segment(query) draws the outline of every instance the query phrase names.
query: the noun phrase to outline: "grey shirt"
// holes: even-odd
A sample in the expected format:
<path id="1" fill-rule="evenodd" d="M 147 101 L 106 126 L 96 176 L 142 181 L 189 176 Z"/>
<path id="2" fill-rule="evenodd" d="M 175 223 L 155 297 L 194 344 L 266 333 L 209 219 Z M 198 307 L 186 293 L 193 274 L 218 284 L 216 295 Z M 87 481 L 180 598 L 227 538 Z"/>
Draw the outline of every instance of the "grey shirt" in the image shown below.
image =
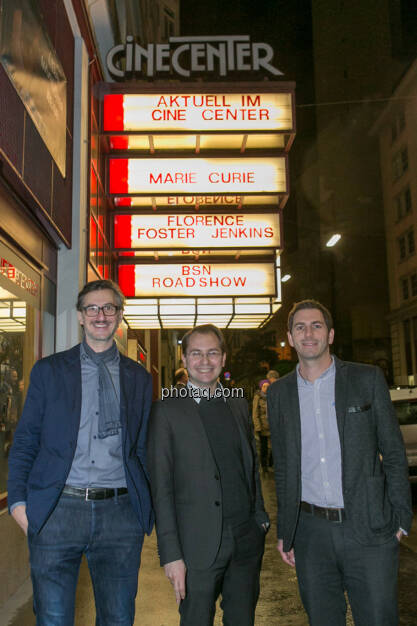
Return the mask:
<path id="1" fill-rule="evenodd" d="M 332 358 L 332 364 L 320 377 L 313 382 L 309 382 L 302 377 L 297 365 L 297 379 L 301 424 L 301 465 L 302 487 L 302 500 L 319 506 L 343 508 L 341 453 L 335 406 L 335 380 L 336 368 Z"/>
<path id="2" fill-rule="evenodd" d="M 126 481 L 123 462 L 122 441 L 122 432 L 120 428 L 117 435 L 109 436 L 103 439 L 98 438 L 99 399 L 98 392 L 99 385 L 98 376 L 98 369 L 87 355 L 81 343 L 80 350 L 82 389 L 82 397 L 80 423 L 76 449 L 70 472 L 67 479 L 66 484 L 79 487 L 126 487 Z M 118 353 L 118 358 L 107 364 L 119 399 L 120 399 L 120 374 L 119 369 L 120 357 Z"/>

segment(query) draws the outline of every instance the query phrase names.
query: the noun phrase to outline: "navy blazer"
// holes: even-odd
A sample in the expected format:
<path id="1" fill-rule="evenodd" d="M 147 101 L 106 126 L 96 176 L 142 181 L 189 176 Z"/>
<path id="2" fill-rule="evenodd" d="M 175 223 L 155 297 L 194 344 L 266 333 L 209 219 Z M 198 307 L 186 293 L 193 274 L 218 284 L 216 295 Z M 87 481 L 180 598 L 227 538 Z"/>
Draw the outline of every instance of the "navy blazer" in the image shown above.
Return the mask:
<path id="1" fill-rule="evenodd" d="M 9 458 L 8 495 L 9 507 L 19 501 L 27 502 L 27 514 L 30 526 L 36 533 L 40 530 L 54 508 L 64 487 L 75 453 L 79 429 L 81 408 L 81 377 L 80 344 L 69 350 L 49 356 L 37 362 L 32 369 L 30 383 L 23 411 L 16 430 Z M 152 395 L 152 378 L 146 370 L 127 357 L 120 355 L 120 386 L 123 459 L 129 496 L 142 528 L 147 534 L 151 532 L 154 519 L 151 504 L 148 475 L 146 468 L 146 447 L 147 427 Z"/>

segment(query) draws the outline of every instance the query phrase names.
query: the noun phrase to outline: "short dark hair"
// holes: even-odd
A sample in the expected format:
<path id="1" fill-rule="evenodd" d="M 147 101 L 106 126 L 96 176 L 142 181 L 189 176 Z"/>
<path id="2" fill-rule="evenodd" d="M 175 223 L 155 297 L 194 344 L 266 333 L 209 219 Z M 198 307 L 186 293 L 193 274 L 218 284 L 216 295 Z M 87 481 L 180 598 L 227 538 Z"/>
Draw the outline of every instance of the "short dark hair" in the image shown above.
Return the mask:
<path id="1" fill-rule="evenodd" d="M 226 353 L 226 346 L 224 337 L 222 332 L 219 328 L 212 324 L 204 324 L 193 328 L 186 332 L 182 339 L 182 351 L 185 356 L 191 336 L 196 333 L 203 334 L 214 334 L 219 341 L 222 353 Z"/>
<path id="2" fill-rule="evenodd" d="M 116 283 L 110 280 L 101 279 L 99 280 L 91 281 L 85 284 L 83 288 L 78 295 L 76 307 L 78 311 L 82 311 L 84 297 L 89 293 L 95 291 L 107 289 L 112 291 L 114 294 L 117 302 L 117 306 L 121 309 L 123 309 L 125 301 L 125 297 L 119 287 Z"/>
<path id="3" fill-rule="evenodd" d="M 288 318 L 288 329 L 291 334 L 292 330 L 294 317 L 297 312 L 301 310 L 308 309 L 318 309 L 322 314 L 328 330 L 329 331 L 334 328 L 332 316 L 330 312 L 324 305 L 317 301 L 313 299 L 307 299 L 299 302 L 294 303 L 289 313 Z"/>

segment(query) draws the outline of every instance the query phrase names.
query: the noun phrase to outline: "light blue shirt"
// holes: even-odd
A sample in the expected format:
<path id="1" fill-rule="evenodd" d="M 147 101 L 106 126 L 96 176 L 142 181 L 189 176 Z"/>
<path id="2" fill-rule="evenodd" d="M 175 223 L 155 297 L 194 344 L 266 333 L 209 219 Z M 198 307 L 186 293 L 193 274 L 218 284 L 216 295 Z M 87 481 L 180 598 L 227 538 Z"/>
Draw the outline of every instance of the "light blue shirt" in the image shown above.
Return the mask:
<path id="1" fill-rule="evenodd" d="M 80 424 L 76 449 L 70 472 L 65 484 L 77 487 L 126 487 L 126 480 L 123 463 L 122 442 L 122 433 L 121 429 L 114 435 L 99 440 L 98 433 L 99 403 L 99 390 L 98 369 L 87 355 L 81 343 L 80 352 L 82 388 L 82 398 Z M 107 364 L 119 399 L 120 399 L 120 376 L 119 372 L 120 354 L 118 358 Z"/>
<path id="2" fill-rule="evenodd" d="M 302 377 L 297 365 L 297 379 L 301 424 L 301 464 L 302 500 L 318 506 L 343 508 L 341 450 L 335 408 L 335 378 L 336 370 L 333 358 L 331 366 L 318 378 L 314 382 L 310 382 Z"/>

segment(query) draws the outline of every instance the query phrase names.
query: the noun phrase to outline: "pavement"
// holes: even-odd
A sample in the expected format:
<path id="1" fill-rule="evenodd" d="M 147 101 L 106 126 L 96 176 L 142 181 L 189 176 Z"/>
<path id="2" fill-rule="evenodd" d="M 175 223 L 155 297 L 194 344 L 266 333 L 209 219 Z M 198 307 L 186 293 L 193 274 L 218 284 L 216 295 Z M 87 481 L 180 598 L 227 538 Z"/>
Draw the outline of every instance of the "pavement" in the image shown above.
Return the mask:
<path id="1" fill-rule="evenodd" d="M 276 510 L 273 478 L 272 474 L 262 479 L 266 508 L 270 513 L 272 524 L 271 530 L 267 536 L 265 553 L 261 575 L 261 591 L 256 614 L 255 626 L 307 626 L 308 622 L 299 597 L 295 572 L 281 561 L 276 549 Z M 157 557 L 155 532 L 150 537 L 146 537 L 142 554 L 142 562 L 139 578 L 139 589 L 136 605 L 136 613 L 135 626 L 175 626 L 179 624 L 179 619 L 173 591 L 160 566 Z M 415 522 L 409 537 L 402 542 L 400 556 L 399 594 L 400 602 L 400 617 L 399 626 L 417 626 L 416 580 L 417 576 L 417 530 Z M 5 626 L 35 626 L 35 619 L 32 612 L 30 592 L 30 580 L 0 611 L 0 625 Z M 95 622 L 94 600 L 87 565 L 83 561 L 77 590 L 75 626 L 93 626 Z M 215 626 L 221 626 L 222 622 L 220 609 L 217 609 Z M 347 626 L 353 626 L 353 621 L 349 611 L 347 621 Z"/>

